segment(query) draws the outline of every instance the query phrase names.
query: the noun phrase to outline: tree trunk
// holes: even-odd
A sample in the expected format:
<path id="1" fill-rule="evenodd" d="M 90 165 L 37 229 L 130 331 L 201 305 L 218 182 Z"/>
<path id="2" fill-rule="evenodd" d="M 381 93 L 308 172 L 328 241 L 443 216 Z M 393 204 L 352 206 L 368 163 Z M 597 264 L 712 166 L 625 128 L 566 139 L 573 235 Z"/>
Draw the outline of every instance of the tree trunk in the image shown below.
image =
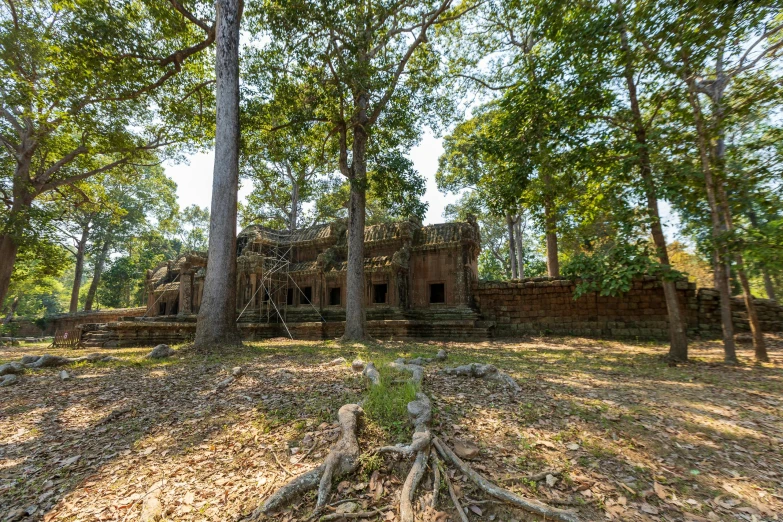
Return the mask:
<path id="1" fill-rule="evenodd" d="M 367 131 L 365 126 L 368 122 L 367 107 L 370 98 L 365 92 L 358 96 L 356 104 L 357 114 L 356 124 L 353 128 L 352 159 L 350 186 L 347 271 L 346 278 L 346 322 L 343 340 L 363 340 L 366 336 L 366 322 L 364 296 L 365 291 L 364 278 L 364 233 L 366 217 L 366 159 Z"/>
<path id="2" fill-rule="evenodd" d="M 11 234 L 0 235 L 0 305 L 3 305 L 8 292 L 15 262 L 18 252 L 18 245 Z"/>
<path id="3" fill-rule="evenodd" d="M 769 299 L 776 300 L 774 287 L 772 279 L 766 266 L 762 264 L 759 269 L 761 270 L 765 288 L 765 291 Z M 756 212 L 753 210 L 748 210 L 748 216 L 750 221 L 753 227 L 757 229 L 759 228 L 758 218 Z"/>
<path id="4" fill-rule="evenodd" d="M 522 214 L 518 214 L 515 224 L 516 251 L 517 255 L 517 267 L 518 277 L 521 279 L 525 277 L 525 266 L 524 257 L 523 238 L 521 222 L 522 222 Z"/>
<path id="5" fill-rule="evenodd" d="M 69 309 L 69 313 L 76 313 L 78 310 L 78 306 L 79 296 L 83 274 L 84 260 L 85 251 L 89 234 L 89 226 L 84 226 L 82 232 L 81 238 L 77 243 L 75 258 L 74 280 L 72 290 Z"/>
<path id="6" fill-rule="evenodd" d="M 665 236 L 662 229 L 655 183 L 653 178 L 646 131 L 638 99 L 633 58 L 627 36 L 627 28 L 625 24 L 623 3 L 618 0 L 617 5 L 619 19 L 621 24 L 620 31 L 621 48 L 625 57 L 624 70 L 625 81 L 628 92 L 633 120 L 635 140 L 638 147 L 638 163 L 646 197 L 651 231 L 660 264 L 668 271 L 670 264 Z M 668 358 L 674 361 L 688 361 L 688 346 L 687 333 L 674 281 L 669 280 L 664 276 L 662 283 L 669 321 L 670 347 Z"/>
<path id="7" fill-rule="evenodd" d="M 775 291 L 772 279 L 766 267 L 762 267 L 761 269 L 763 277 L 766 292 L 769 299 L 776 301 Z"/>
<path id="8" fill-rule="evenodd" d="M 767 352 L 763 334 L 754 303 L 748 279 L 744 267 L 743 257 L 739 253 L 736 257 L 737 272 L 743 289 L 743 296 L 746 307 L 753 340 L 755 355 L 756 359 L 763 362 L 769 362 L 769 358 Z"/>
<path id="9" fill-rule="evenodd" d="M 510 213 L 506 213 L 506 221 L 508 233 L 509 256 L 511 272 L 511 279 L 518 279 L 518 274 L 516 252 L 516 246 L 514 225 L 514 221 Z"/>
<path id="10" fill-rule="evenodd" d="M 546 248 L 547 260 L 547 269 L 549 277 L 560 277 L 558 254 L 558 246 L 556 228 L 556 216 L 550 196 L 546 196 L 544 205 L 545 205 Z"/>
<path id="11" fill-rule="evenodd" d="M 222 345 L 241 346 L 241 338 L 235 322 L 236 314 L 236 241 L 239 139 L 239 29 L 242 12 L 242 0 L 217 0 L 216 63 L 216 132 L 208 257 L 202 302 L 199 312 L 194 347 L 208 351 Z"/>
<path id="12" fill-rule="evenodd" d="M 93 303 L 97 292 L 97 290 L 110 246 L 110 239 L 106 238 L 98 255 L 95 261 L 95 266 L 92 281 L 85 300 L 84 310 L 88 311 L 92 310 Z"/>
<path id="13" fill-rule="evenodd" d="M 297 230 L 298 222 L 298 212 L 299 190 L 299 185 L 295 178 L 291 176 L 292 189 L 291 194 L 291 209 L 289 221 L 289 232 L 292 233 Z"/>
<path id="14" fill-rule="evenodd" d="M 723 335 L 725 361 L 729 363 L 737 363 L 732 313 L 731 308 L 731 296 L 727 271 L 729 259 L 724 242 L 725 227 L 722 221 L 717 201 L 715 180 L 710 166 L 706 130 L 692 80 L 688 80 L 687 84 L 689 102 L 692 108 L 697 134 L 697 143 L 699 151 L 702 172 L 704 176 L 712 228 L 712 237 L 715 242 L 715 254 L 716 258 L 715 273 L 715 280 L 720 296 L 720 304 Z"/>

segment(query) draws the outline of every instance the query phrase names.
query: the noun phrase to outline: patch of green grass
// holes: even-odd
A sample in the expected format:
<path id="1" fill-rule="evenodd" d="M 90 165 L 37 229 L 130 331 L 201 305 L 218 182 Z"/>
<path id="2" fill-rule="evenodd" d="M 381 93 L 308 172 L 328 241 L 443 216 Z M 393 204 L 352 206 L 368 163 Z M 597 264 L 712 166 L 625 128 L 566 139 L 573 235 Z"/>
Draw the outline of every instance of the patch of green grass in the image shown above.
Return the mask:
<path id="1" fill-rule="evenodd" d="M 381 377 L 379 385 L 371 386 L 368 391 L 363 407 L 369 421 L 376 423 L 396 443 L 410 438 L 407 410 L 407 404 L 415 399 L 418 389 L 413 383 L 409 382 L 409 374 L 391 369 L 385 365 L 380 365 L 378 369 Z"/>

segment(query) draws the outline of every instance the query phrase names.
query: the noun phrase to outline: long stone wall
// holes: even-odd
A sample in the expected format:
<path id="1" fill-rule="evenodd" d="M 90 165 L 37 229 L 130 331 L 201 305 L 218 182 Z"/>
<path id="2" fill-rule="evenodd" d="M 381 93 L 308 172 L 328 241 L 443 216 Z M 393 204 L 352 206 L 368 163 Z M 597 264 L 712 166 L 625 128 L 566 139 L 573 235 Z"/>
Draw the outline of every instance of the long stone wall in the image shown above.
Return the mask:
<path id="1" fill-rule="evenodd" d="M 493 337 L 510 337 L 527 334 L 557 334 L 622 338 L 668 339 L 667 313 L 661 282 L 651 277 L 646 277 L 634 283 L 630 291 L 618 297 L 606 297 L 593 293 L 574 299 L 575 282 L 562 278 L 537 278 L 505 282 L 479 282 L 472 285 L 475 303 L 483 319 L 494 323 L 491 332 Z M 719 336 L 721 329 L 718 293 L 712 289 L 696 289 L 695 284 L 681 281 L 676 284 L 681 304 L 685 313 L 689 335 L 708 337 Z M 783 331 L 783 307 L 771 300 L 755 299 L 764 331 Z M 742 299 L 735 298 L 732 304 L 736 331 L 747 331 L 749 327 Z"/>
<path id="2" fill-rule="evenodd" d="M 46 327 L 42 330 L 29 319 L 19 318 L 12 321 L 18 325 L 17 337 L 41 337 L 52 336 L 58 331 L 72 330 L 79 326 L 87 324 L 115 322 L 123 318 L 142 317 L 146 311 L 145 306 L 135 308 L 112 309 L 83 312 L 59 314 L 46 317 Z"/>

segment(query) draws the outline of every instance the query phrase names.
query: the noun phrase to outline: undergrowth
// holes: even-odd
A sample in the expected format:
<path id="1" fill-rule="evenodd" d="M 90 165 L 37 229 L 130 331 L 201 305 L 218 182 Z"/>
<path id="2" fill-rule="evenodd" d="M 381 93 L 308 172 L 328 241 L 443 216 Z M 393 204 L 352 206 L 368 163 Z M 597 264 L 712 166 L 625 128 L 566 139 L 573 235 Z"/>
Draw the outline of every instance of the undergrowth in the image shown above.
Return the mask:
<path id="1" fill-rule="evenodd" d="M 365 400 L 362 406 L 369 421 L 377 424 L 389 438 L 396 442 L 400 442 L 410 438 L 410 432 L 407 411 L 407 404 L 414 400 L 418 390 L 416 385 L 410 382 L 408 374 L 383 365 L 378 367 L 380 375 L 380 385 L 369 387 Z"/>

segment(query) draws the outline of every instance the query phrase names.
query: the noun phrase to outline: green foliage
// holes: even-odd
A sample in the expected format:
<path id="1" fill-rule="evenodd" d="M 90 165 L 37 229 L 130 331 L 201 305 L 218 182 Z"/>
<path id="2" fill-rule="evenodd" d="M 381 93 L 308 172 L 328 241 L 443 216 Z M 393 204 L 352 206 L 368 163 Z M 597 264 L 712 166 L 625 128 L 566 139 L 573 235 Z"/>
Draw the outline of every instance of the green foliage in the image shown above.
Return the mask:
<path id="1" fill-rule="evenodd" d="M 672 279 L 678 278 L 682 275 L 670 269 L 665 271 L 654 257 L 654 247 L 646 240 L 611 242 L 599 246 L 589 253 L 581 252 L 573 256 L 563 269 L 564 276 L 579 280 L 574 293 L 574 300 L 593 291 L 603 296 L 618 296 L 629 291 L 632 287 L 634 280 L 646 275 L 661 276 Z"/>

